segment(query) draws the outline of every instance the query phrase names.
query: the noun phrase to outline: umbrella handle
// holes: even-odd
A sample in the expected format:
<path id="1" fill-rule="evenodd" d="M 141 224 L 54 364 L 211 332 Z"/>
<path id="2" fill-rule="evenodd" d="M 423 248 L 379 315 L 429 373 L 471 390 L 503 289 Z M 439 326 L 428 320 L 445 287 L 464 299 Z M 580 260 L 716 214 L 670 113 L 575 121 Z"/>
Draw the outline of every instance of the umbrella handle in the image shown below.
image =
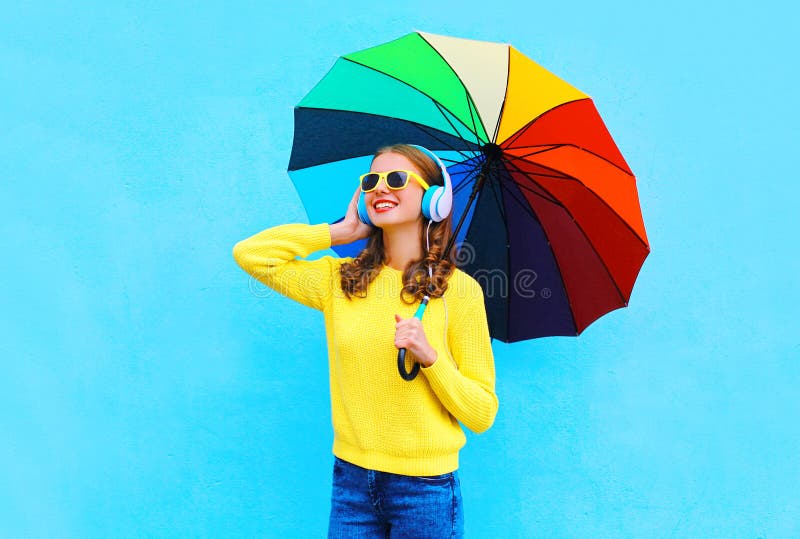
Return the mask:
<path id="1" fill-rule="evenodd" d="M 405 381 L 412 381 L 418 375 L 420 368 L 420 363 L 415 362 L 410 372 L 406 372 L 405 365 L 406 348 L 399 349 L 397 361 L 399 374 Z M 429 296 L 425 296 L 422 301 L 415 314 L 414 317 L 421 321 L 429 300 Z"/>
<path id="2" fill-rule="evenodd" d="M 398 361 L 398 370 L 402 378 L 407 381 L 412 381 L 418 375 L 420 368 L 420 364 L 416 362 L 409 373 L 405 369 L 405 364 L 406 348 L 399 349 L 397 363 Z"/>

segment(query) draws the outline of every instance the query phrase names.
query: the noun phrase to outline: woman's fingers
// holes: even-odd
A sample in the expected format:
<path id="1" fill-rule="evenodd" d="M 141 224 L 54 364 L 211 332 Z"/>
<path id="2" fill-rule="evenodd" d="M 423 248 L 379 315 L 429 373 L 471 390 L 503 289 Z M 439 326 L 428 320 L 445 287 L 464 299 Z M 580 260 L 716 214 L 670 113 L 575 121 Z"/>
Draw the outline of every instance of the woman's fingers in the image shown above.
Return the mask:
<path id="1" fill-rule="evenodd" d="M 354 241 L 368 237 L 372 229 L 372 226 L 366 224 L 361 221 L 358 215 L 358 199 L 360 195 L 360 186 L 354 193 L 348 205 L 346 214 L 344 219 L 351 228 L 352 230 L 351 237 L 353 242 Z"/>
<path id="2" fill-rule="evenodd" d="M 404 319 L 395 313 L 396 327 L 395 344 L 398 345 L 405 343 L 411 345 L 421 343 L 425 340 L 424 331 L 420 320 L 414 317 L 406 319 Z"/>
<path id="3" fill-rule="evenodd" d="M 360 192 L 360 188 L 358 188 L 351 199 L 350 203 L 348 205 L 348 210 L 347 212 L 348 216 L 353 216 L 357 217 L 357 203 Z"/>

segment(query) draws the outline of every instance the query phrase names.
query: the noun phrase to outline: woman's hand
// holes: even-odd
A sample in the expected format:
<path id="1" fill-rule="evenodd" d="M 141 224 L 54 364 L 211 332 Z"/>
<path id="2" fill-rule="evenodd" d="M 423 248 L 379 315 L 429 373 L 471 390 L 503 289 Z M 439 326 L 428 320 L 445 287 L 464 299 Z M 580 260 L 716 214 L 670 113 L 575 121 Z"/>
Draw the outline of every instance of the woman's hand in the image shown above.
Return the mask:
<path id="1" fill-rule="evenodd" d="M 360 187 L 359 185 L 350 202 L 345 216 L 343 220 L 330 226 L 331 236 L 331 245 L 338 245 L 351 243 L 360 239 L 368 237 L 373 227 L 362 222 L 359 220 L 357 206 L 360 193 Z"/>
<path id="2" fill-rule="evenodd" d="M 399 349 L 405 348 L 414 355 L 415 359 L 424 367 L 430 367 L 437 359 L 438 354 L 429 343 L 426 337 L 421 321 L 414 317 L 404 319 L 395 313 L 396 325 L 395 346 Z"/>

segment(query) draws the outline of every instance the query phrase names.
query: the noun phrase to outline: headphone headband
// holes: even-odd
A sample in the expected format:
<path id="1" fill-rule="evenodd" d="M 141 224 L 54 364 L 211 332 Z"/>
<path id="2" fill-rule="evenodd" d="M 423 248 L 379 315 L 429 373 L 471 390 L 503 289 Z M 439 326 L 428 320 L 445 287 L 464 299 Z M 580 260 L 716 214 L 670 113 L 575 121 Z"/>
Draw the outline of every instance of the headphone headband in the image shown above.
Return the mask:
<path id="1" fill-rule="evenodd" d="M 443 164 L 438 156 L 430 150 L 422 146 L 413 144 L 409 144 L 409 146 L 421 151 L 435 163 L 440 170 L 445 181 L 446 182 L 445 176 L 449 176 L 446 168 Z"/>

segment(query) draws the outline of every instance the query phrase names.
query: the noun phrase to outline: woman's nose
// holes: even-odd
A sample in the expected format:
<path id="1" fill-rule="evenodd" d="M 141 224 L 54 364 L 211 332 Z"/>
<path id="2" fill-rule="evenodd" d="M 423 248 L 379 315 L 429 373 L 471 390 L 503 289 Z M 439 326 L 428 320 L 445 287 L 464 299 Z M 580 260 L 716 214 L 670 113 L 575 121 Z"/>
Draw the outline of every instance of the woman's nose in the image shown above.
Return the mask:
<path id="1" fill-rule="evenodd" d="M 386 179 L 382 178 L 378 183 L 375 190 L 380 193 L 388 193 L 389 189 L 386 183 Z"/>

